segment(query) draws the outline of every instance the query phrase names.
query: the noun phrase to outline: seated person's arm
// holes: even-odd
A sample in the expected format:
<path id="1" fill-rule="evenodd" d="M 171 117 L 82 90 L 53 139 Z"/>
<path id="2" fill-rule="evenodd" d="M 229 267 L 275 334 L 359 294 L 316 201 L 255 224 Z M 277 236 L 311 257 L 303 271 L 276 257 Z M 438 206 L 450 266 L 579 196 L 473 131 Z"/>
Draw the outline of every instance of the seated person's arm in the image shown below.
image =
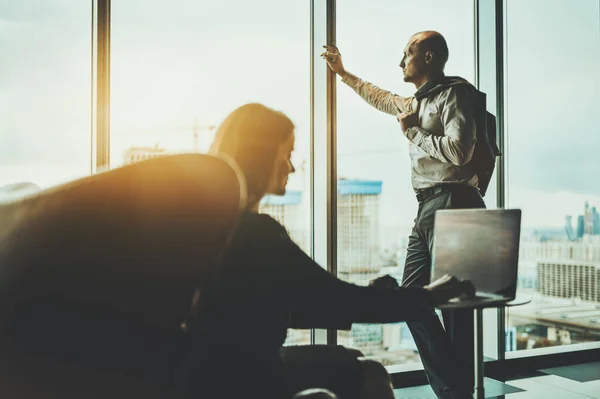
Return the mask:
<path id="1" fill-rule="evenodd" d="M 325 270 L 315 262 L 290 240 L 287 236 L 281 238 L 282 254 L 278 280 L 281 284 L 281 292 L 292 305 L 291 328 L 325 328 L 350 329 L 353 323 L 377 323 L 396 322 L 416 319 L 427 308 L 450 298 L 443 295 L 434 295 L 428 290 L 424 288 L 381 287 L 377 286 L 365 287 L 359 286 L 342 281 Z"/>

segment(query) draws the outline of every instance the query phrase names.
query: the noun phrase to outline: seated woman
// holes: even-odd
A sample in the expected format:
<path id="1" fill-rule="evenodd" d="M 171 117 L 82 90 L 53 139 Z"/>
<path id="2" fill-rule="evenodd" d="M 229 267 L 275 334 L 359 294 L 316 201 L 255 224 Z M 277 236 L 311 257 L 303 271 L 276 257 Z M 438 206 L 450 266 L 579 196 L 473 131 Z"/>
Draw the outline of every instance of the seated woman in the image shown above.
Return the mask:
<path id="1" fill-rule="evenodd" d="M 211 153 L 229 157 L 235 161 L 245 176 L 248 194 L 246 211 L 240 217 L 237 228 L 224 254 L 221 274 L 218 279 L 200 294 L 188 326 L 193 337 L 192 364 L 189 380 L 191 397 L 224 398 L 256 397 L 271 399 L 291 399 L 296 392 L 313 387 L 329 389 L 340 399 L 359 398 L 394 398 L 389 378 L 380 363 L 356 359 L 360 353 L 337 346 L 282 348 L 288 328 L 315 328 L 350 329 L 353 323 L 377 323 L 398 322 L 417 318 L 422 311 L 464 293 L 466 285 L 448 276 L 427 288 L 403 288 L 388 283 L 366 287 L 358 286 L 342 281 L 319 266 L 291 240 L 284 227 L 268 215 L 259 213 L 259 204 L 266 194 L 284 195 L 289 174 L 295 171 L 290 159 L 294 146 L 294 124 L 284 114 L 259 104 L 247 104 L 233 111 L 220 126 L 211 148 Z"/>

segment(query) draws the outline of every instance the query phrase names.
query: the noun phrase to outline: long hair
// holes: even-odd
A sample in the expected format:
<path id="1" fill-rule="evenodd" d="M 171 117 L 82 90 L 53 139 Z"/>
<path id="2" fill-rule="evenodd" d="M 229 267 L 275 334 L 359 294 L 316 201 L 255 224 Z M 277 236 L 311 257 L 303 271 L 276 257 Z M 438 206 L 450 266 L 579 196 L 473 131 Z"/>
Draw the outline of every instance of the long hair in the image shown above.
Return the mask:
<path id="1" fill-rule="evenodd" d="M 250 103 L 237 108 L 227 116 L 218 129 L 209 152 L 215 155 L 224 154 L 232 159 L 241 169 L 246 180 L 247 192 L 247 202 L 249 206 L 255 205 L 266 193 L 275 167 L 275 162 L 280 145 L 292 135 L 294 130 L 294 123 L 284 114 L 258 103 Z"/>

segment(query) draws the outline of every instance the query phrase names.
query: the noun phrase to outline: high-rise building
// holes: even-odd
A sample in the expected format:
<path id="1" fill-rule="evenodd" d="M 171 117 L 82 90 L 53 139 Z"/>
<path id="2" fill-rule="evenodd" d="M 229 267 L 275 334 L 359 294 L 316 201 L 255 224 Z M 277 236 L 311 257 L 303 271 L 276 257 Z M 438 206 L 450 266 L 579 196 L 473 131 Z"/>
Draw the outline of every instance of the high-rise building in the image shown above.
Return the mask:
<path id="1" fill-rule="evenodd" d="M 342 277 L 354 283 L 365 284 L 382 269 L 383 264 L 380 254 L 379 225 L 379 209 L 382 181 L 352 180 L 338 180 L 338 191 L 337 240 L 338 244 L 337 261 L 337 271 Z"/>
<path id="2" fill-rule="evenodd" d="M 598 302 L 600 298 L 600 264 L 596 262 L 566 261 L 540 261 L 538 264 L 538 291 L 543 295 L 562 298 L 578 298 L 585 301 Z"/>
<path id="3" fill-rule="evenodd" d="M 531 303 L 511 310 L 510 323 L 507 332 L 507 349 L 524 349 L 536 347 L 536 345 L 562 345 L 572 343 L 600 341 L 600 310 L 597 305 L 600 301 L 600 235 L 585 233 L 585 214 L 579 216 L 579 238 L 575 240 L 560 238 L 544 240 L 534 236 L 523 237 L 521 241 L 519 267 L 519 287 L 534 299 Z M 586 206 L 588 217 L 594 212 Z M 523 341 L 523 331 L 527 331 L 527 340 Z M 514 331 L 518 332 L 515 337 Z"/>
<path id="4" fill-rule="evenodd" d="M 541 288 L 540 276 L 547 278 L 558 275 L 553 274 L 553 268 L 560 269 L 566 264 L 592 264 L 600 267 L 600 235 L 587 235 L 576 240 L 542 240 L 534 236 L 523 237 L 520 244 L 518 285 L 520 289 L 534 289 L 538 288 L 540 293 L 551 296 L 554 291 L 549 288 L 548 281 L 544 281 L 545 288 Z M 568 292 L 572 293 L 578 291 L 569 289 Z M 565 280 L 566 285 L 572 280 Z M 555 283 L 559 283 L 558 279 Z"/>
<path id="5" fill-rule="evenodd" d="M 574 233 L 573 231 L 572 222 L 572 216 L 568 214 L 565 218 L 565 229 L 567 236 L 567 238 L 571 241 L 575 240 L 577 238 Z"/>
<path id="6" fill-rule="evenodd" d="M 585 230 L 585 224 L 584 217 L 583 215 L 579 215 L 577 221 L 577 238 L 581 238 L 584 236 Z"/>
<path id="7" fill-rule="evenodd" d="M 593 233 L 593 217 L 592 210 L 589 206 L 589 202 L 585 202 L 584 217 L 584 235 L 592 235 Z"/>
<path id="8" fill-rule="evenodd" d="M 519 252 L 519 274 L 523 271 L 521 262 L 558 261 L 570 261 L 593 262 L 600 263 L 600 236 L 588 236 L 576 241 L 566 241 L 568 240 L 554 241 L 551 240 L 541 241 L 538 237 L 522 237 Z"/>
<path id="9" fill-rule="evenodd" d="M 588 202 L 586 201 L 584 205 L 584 214 L 578 216 L 577 221 L 577 229 L 576 234 L 577 238 L 581 238 L 586 235 L 600 235 L 600 215 L 598 212 L 596 207 L 590 207 Z M 567 228 L 568 231 L 568 225 Z"/>
<path id="10" fill-rule="evenodd" d="M 592 234 L 595 235 L 600 235 L 600 215 L 597 211 L 596 207 L 592 207 L 591 209 L 592 219 Z"/>

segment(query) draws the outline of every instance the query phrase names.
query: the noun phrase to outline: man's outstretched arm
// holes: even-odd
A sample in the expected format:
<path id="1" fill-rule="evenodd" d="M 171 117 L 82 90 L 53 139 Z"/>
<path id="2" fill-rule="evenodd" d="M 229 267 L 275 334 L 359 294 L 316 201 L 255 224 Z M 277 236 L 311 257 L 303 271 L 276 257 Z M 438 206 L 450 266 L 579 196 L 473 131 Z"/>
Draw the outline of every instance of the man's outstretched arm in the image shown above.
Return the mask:
<path id="1" fill-rule="evenodd" d="M 349 86 L 369 104 L 380 111 L 393 115 L 403 112 L 407 113 L 412 111 L 412 98 L 405 98 L 383 89 L 359 78 L 353 74 L 345 70 L 340 53 L 336 46 L 324 46 L 326 50 L 321 56 L 325 59 L 332 71 L 342 77 L 342 82 Z"/>

